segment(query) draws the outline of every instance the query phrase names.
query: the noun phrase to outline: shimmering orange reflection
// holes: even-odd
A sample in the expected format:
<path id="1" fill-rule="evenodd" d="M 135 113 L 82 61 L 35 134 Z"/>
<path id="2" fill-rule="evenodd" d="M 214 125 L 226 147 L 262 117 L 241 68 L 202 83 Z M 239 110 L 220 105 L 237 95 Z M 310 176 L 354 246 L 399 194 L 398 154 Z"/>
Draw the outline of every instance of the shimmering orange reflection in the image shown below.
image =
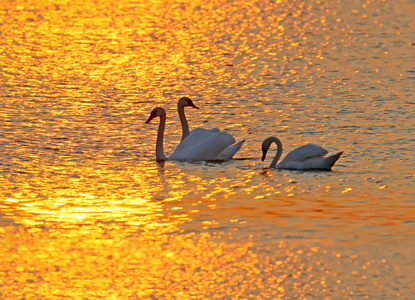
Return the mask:
<path id="1" fill-rule="evenodd" d="M 140 172 L 141 167 L 121 168 L 114 162 L 108 166 L 105 161 L 105 155 L 95 157 L 96 168 L 69 164 L 50 166 L 36 166 L 42 170 L 41 175 L 33 176 L 22 174 L 14 177 L 14 181 L 3 187 L 5 191 L 14 189 L 13 184 L 17 184 L 20 190 L 11 197 L 9 192 L 0 195 L 0 207 L 4 218 L 12 219 L 14 223 L 29 226 L 45 225 L 57 223 L 64 227 L 71 227 L 80 224 L 90 224 L 112 222 L 139 226 L 143 228 L 163 228 L 170 233 L 180 223 L 190 218 L 177 207 L 164 207 L 165 202 L 181 199 L 186 191 L 179 186 L 184 184 L 178 180 L 173 183 L 176 187 L 171 193 L 165 190 L 166 182 L 160 180 L 156 173 L 160 171 L 157 166 L 148 167 L 146 173 Z M 154 197 L 161 197 L 162 201 L 153 201 Z M 38 190 L 33 190 L 33 186 L 42 188 Z M 32 169 L 29 161 L 27 169 Z"/>
<path id="2" fill-rule="evenodd" d="M 14 208 L 14 214 L 7 214 L 16 222 L 24 225 L 31 226 L 52 222 L 61 222 L 65 224 L 89 224 L 98 221 L 102 222 L 115 220 L 127 222 L 127 224 L 146 225 L 152 226 L 150 223 L 161 217 L 162 205 L 156 202 L 149 202 L 143 199 L 129 198 L 120 200 L 115 194 L 113 199 L 109 199 L 88 195 L 78 195 L 77 199 L 59 198 L 52 200 L 21 202 L 15 199 L 6 199 L 4 207 Z M 20 211 L 17 215 L 15 211 Z"/>
<path id="3" fill-rule="evenodd" d="M 162 298 L 167 299 L 189 299 L 193 298 L 216 299 L 241 298 L 251 296 L 258 299 L 291 298 L 299 299 L 352 298 L 357 294 L 375 296 L 385 294 L 396 295 L 393 283 L 386 281 L 396 271 L 387 259 L 364 258 L 372 249 L 358 249 L 362 257 L 327 249 L 321 246 L 310 247 L 281 242 L 261 248 L 251 240 L 241 241 L 228 234 L 190 234 L 162 235 L 157 229 L 138 233 L 132 228 L 113 225 L 113 229 L 106 226 L 85 226 L 67 229 L 51 228 L 47 229 L 6 227 L 0 229 L 0 294 L 6 299 L 60 299 L 64 298 L 77 299 L 93 298 L 138 299 Z"/>

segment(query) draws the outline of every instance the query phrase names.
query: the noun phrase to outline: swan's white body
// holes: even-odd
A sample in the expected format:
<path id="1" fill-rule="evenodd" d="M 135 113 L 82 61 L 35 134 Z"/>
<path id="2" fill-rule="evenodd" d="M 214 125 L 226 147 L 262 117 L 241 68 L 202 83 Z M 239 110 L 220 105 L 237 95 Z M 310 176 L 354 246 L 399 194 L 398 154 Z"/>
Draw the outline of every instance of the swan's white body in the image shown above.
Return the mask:
<path id="1" fill-rule="evenodd" d="M 218 129 L 213 129 L 209 130 L 201 128 L 194 129 L 189 134 L 178 146 L 171 156 L 167 157 L 164 153 L 163 142 L 166 118 L 166 114 L 164 109 L 160 107 L 154 109 L 146 123 L 148 123 L 153 119 L 158 116 L 160 117 L 156 146 L 156 159 L 160 161 L 170 160 L 189 161 L 227 160 L 232 158 L 235 153 L 239 150 L 244 140 L 234 145 L 235 139 L 229 134 Z"/>
<path id="2" fill-rule="evenodd" d="M 188 106 L 199 109 L 189 97 L 181 97 L 177 103 L 178 113 L 182 128 L 182 137 L 181 142 L 169 159 L 174 160 L 189 160 L 188 157 L 193 157 L 193 160 L 226 160 L 231 159 L 234 155 L 241 147 L 245 140 L 243 140 L 235 144 L 235 139 L 230 134 L 223 132 L 216 128 L 212 129 L 197 128 L 189 132 L 189 126 L 183 109 Z M 215 154 L 223 145 L 229 145 L 219 153 Z"/>
<path id="3" fill-rule="evenodd" d="M 180 143 L 169 159 L 174 160 L 191 160 L 195 161 L 216 160 L 227 160 L 232 158 L 237 151 L 241 148 L 243 141 L 241 141 L 235 144 L 235 140 L 232 135 L 216 128 L 211 130 L 200 128 L 196 128 L 190 132 L 189 136 Z"/>
<path id="4" fill-rule="evenodd" d="M 329 152 L 320 146 L 313 144 L 308 144 L 299 147 L 288 153 L 280 163 L 277 163 L 281 156 L 283 150 L 281 141 L 275 137 L 270 137 L 265 139 L 262 145 L 262 149 L 263 153 L 262 160 L 264 160 L 267 152 L 272 142 L 276 143 L 278 148 L 275 156 L 270 165 L 270 168 L 298 170 L 331 170 L 332 167 L 342 154 L 342 152 L 340 152 L 330 156 L 325 156 Z"/>

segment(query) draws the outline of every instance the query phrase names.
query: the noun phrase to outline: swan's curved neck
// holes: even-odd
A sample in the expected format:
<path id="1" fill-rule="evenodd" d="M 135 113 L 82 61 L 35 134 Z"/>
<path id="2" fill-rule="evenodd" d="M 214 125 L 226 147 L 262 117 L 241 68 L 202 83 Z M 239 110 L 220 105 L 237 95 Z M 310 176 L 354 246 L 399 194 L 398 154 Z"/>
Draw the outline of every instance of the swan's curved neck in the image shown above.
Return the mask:
<path id="1" fill-rule="evenodd" d="M 272 137 L 271 140 L 271 142 L 275 142 L 277 146 L 277 152 L 270 165 L 270 168 L 275 168 L 277 163 L 282 155 L 283 149 L 281 141 L 277 138 L 276 137 Z"/>
<path id="2" fill-rule="evenodd" d="M 166 120 L 166 116 L 165 114 L 160 116 L 160 120 L 157 137 L 156 148 L 156 157 L 157 161 L 163 161 L 167 160 L 167 159 L 164 153 L 163 142 L 164 136 L 164 132 Z"/>
<path id="3" fill-rule="evenodd" d="M 185 116 L 184 110 L 184 106 L 178 104 L 178 112 L 181 123 L 182 129 L 182 136 L 181 141 L 183 141 L 189 134 L 189 126 L 187 120 Z"/>

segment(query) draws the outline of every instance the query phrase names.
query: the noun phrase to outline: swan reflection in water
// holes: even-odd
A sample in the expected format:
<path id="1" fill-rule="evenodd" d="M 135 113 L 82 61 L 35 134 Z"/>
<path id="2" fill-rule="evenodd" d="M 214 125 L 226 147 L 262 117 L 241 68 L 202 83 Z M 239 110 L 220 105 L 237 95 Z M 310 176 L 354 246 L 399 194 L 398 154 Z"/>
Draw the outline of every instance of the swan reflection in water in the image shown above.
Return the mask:
<path id="1" fill-rule="evenodd" d="M 165 155 L 163 146 L 164 132 L 166 120 L 166 113 L 163 107 L 157 107 L 153 109 L 149 117 L 145 123 L 148 124 L 156 117 L 160 117 L 160 121 L 158 129 L 156 148 L 156 157 L 157 161 L 175 160 L 180 161 L 221 161 L 231 159 L 241 147 L 245 140 L 236 143 L 235 138 L 229 134 L 216 128 L 212 129 L 197 128 L 188 133 L 188 124 L 184 112 L 184 107 L 189 106 L 197 108 L 189 97 L 182 97 L 178 103 L 178 110 L 183 132 L 182 140 L 173 153 L 168 157 Z"/>
<path id="2" fill-rule="evenodd" d="M 272 143 L 277 143 L 277 152 L 270 165 L 269 168 L 296 170 L 325 170 L 329 171 L 342 154 L 344 152 L 339 152 L 329 156 L 324 156 L 329 153 L 327 150 L 320 146 L 313 144 L 307 144 L 299 147 L 287 154 L 281 162 L 277 164 L 282 154 L 283 149 L 281 141 L 275 137 L 267 137 L 262 144 L 262 161 L 264 161 L 267 153 Z"/>

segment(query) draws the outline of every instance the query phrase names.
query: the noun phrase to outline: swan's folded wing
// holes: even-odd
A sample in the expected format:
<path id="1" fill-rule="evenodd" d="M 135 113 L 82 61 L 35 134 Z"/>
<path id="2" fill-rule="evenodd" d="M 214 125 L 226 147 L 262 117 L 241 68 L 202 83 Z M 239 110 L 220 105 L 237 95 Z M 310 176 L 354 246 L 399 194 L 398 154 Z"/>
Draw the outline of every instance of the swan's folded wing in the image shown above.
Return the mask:
<path id="1" fill-rule="evenodd" d="M 340 152 L 333 155 L 324 157 L 322 156 L 317 156 L 311 157 L 308 159 L 301 161 L 287 161 L 281 166 L 286 169 L 307 170 L 331 170 L 332 167 L 339 158 L 341 156 L 342 152 Z"/>
<path id="2" fill-rule="evenodd" d="M 205 133 L 209 133 L 211 134 L 220 132 L 220 129 L 217 128 L 207 129 L 199 127 L 200 128 L 196 128 L 189 132 L 191 133 L 188 134 L 196 134 Z"/>
<path id="3" fill-rule="evenodd" d="M 216 159 L 219 160 L 225 160 L 232 159 L 232 158 L 235 154 L 241 147 L 245 140 L 242 140 L 235 144 L 229 146 L 220 153 L 218 155 Z"/>
<path id="4" fill-rule="evenodd" d="M 235 143 L 235 139 L 228 133 L 222 131 L 217 133 L 193 148 L 192 155 L 191 154 L 192 160 L 198 161 L 203 160 L 219 160 L 218 155 L 231 145 Z"/>
<path id="5" fill-rule="evenodd" d="M 220 132 L 220 130 L 216 128 L 212 129 L 196 128 L 197 129 L 192 130 L 186 138 L 178 145 L 176 149 L 172 155 L 176 156 L 176 154 L 183 153 L 188 149 L 189 149 L 197 145 L 210 138 L 219 132 Z"/>
<path id="6" fill-rule="evenodd" d="M 206 130 L 198 129 L 191 132 L 188 137 L 181 142 L 176 149 L 169 159 L 174 160 L 194 161 L 209 160 L 213 160 L 217 159 L 218 154 L 220 153 L 229 146 L 235 143 L 235 139 L 229 134 L 225 132 L 222 132 L 216 129 Z"/>
<path id="7" fill-rule="evenodd" d="M 322 157 L 328 153 L 328 151 L 322 147 L 314 144 L 307 144 L 297 148 L 289 153 L 287 155 L 284 159 L 284 160 L 295 161 L 303 161 L 310 158 L 317 157 Z"/>

